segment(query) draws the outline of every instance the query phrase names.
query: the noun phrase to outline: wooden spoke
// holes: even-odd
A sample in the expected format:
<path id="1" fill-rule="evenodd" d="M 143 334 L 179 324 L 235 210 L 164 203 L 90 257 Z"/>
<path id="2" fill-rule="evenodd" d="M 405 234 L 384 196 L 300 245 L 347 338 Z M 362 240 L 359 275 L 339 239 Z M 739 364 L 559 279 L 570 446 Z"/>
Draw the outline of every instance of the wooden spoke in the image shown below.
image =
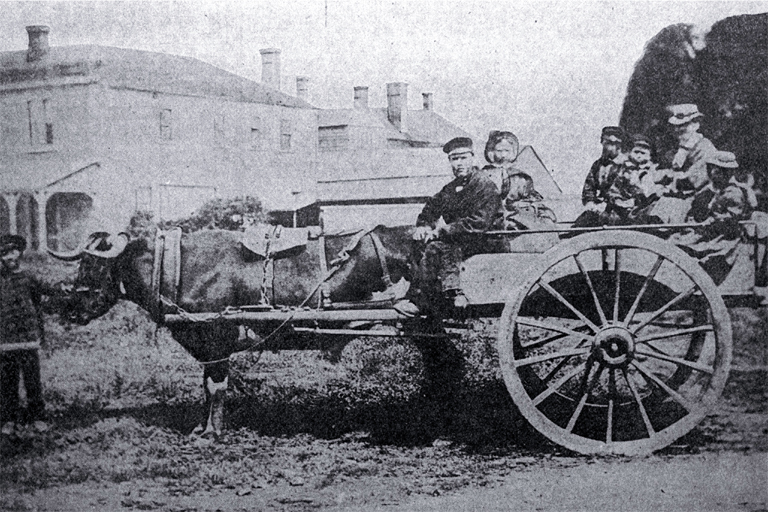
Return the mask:
<path id="1" fill-rule="evenodd" d="M 574 356 L 568 356 L 561 361 L 553 368 L 548 372 L 546 376 L 541 379 L 543 383 L 547 383 L 553 376 L 559 372 L 562 367 Z M 582 346 L 585 342 L 585 340 L 582 340 L 572 348 L 577 348 Z"/>
<path id="2" fill-rule="evenodd" d="M 598 381 L 604 367 L 600 365 L 591 380 L 589 378 L 589 369 L 586 373 L 586 379 L 587 381 L 584 392 L 579 402 L 566 427 L 567 432 L 572 432 L 578 419 L 595 384 Z"/>
<path id="3" fill-rule="evenodd" d="M 569 357 L 579 355 L 583 355 L 589 353 L 591 347 L 580 347 L 576 348 L 566 349 L 559 352 L 554 352 L 513 361 L 516 367 L 521 367 L 553 359 L 564 357 Z"/>
<path id="4" fill-rule="evenodd" d="M 601 324 L 607 324 L 607 319 L 605 313 L 601 305 L 597 294 L 591 279 L 589 275 L 578 258 L 578 255 L 574 254 L 573 258 L 580 272 L 584 277 L 592 296 L 598 313 L 600 318 Z"/>
<path id="5" fill-rule="evenodd" d="M 643 365 L 634 359 L 631 363 L 643 376 L 649 379 L 663 390 L 690 413 L 696 411 L 697 409 L 696 405 L 687 400 L 687 399 L 672 389 Z"/>
<path id="6" fill-rule="evenodd" d="M 608 386 L 609 398 L 607 416 L 606 439 L 606 443 L 611 443 L 613 440 L 612 434 L 613 426 L 613 419 L 614 397 L 617 396 L 617 392 L 615 374 L 615 369 L 609 369 L 608 378 L 609 379 Z"/>
<path id="7" fill-rule="evenodd" d="M 625 368 L 623 372 L 624 377 L 637 404 L 638 408 L 647 430 L 649 437 L 653 437 L 655 435 L 655 431 L 652 425 L 647 412 L 642 402 L 642 398 L 639 393 L 634 382 L 630 378 Z"/>
<path id="8" fill-rule="evenodd" d="M 635 353 L 642 355 L 673 363 L 693 369 L 710 375 L 714 374 L 714 368 L 694 361 L 690 361 L 677 357 L 668 355 L 660 351 L 653 351 L 639 350 L 639 346 Z"/>
<path id="9" fill-rule="evenodd" d="M 657 259 L 650 271 L 636 297 L 631 307 L 624 320 L 623 325 L 628 326 L 633 319 L 642 297 L 643 297 L 649 285 L 654 279 L 664 260 L 663 256 L 657 256 Z"/>
<path id="10" fill-rule="evenodd" d="M 644 343 L 654 340 L 658 340 L 702 332 L 714 331 L 714 327 L 709 324 L 705 325 L 688 328 L 662 332 L 651 334 L 637 338 L 635 342 L 639 344 Z"/>
<path id="11" fill-rule="evenodd" d="M 560 325 L 543 322 L 523 317 L 517 317 L 516 322 L 519 324 L 557 332 L 567 335 L 573 336 L 581 339 L 590 340 L 592 336 Z"/>
<path id="12" fill-rule="evenodd" d="M 586 325 L 595 332 L 596 332 L 600 329 L 574 306 L 550 285 L 541 279 L 538 284 L 571 310 Z"/>
<path id="13" fill-rule="evenodd" d="M 541 339 L 533 340 L 525 344 L 521 343 L 521 348 L 531 349 L 538 348 L 554 341 L 557 341 L 569 335 L 565 333 L 558 333 Z"/>
<path id="14" fill-rule="evenodd" d="M 619 310 L 620 296 L 620 280 L 621 256 L 620 258 L 621 253 L 618 247 L 615 250 L 615 266 L 614 271 L 615 279 L 615 294 L 614 298 L 613 319 L 613 323 L 618 323 Z"/>
<path id="15" fill-rule="evenodd" d="M 694 293 L 696 289 L 695 285 L 685 291 L 680 293 L 666 304 L 654 312 L 650 317 L 639 324 L 632 329 L 633 334 L 635 334 L 654 320 L 663 314 L 673 306 L 679 302 L 685 299 Z"/>
<path id="16" fill-rule="evenodd" d="M 535 397 L 532 401 L 533 406 L 537 406 L 541 403 L 548 397 L 559 389 L 561 386 L 574 377 L 586 367 L 586 363 L 579 364 L 559 379 L 551 386 L 547 387 L 547 389 Z"/>

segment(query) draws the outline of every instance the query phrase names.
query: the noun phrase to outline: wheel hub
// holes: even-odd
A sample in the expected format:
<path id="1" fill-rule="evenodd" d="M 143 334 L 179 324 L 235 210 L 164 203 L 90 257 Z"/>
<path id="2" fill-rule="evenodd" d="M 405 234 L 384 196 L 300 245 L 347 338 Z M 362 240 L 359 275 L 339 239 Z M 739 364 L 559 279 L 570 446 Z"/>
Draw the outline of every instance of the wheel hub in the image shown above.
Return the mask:
<path id="1" fill-rule="evenodd" d="M 598 360 L 609 366 L 619 366 L 627 364 L 633 358 L 635 345 L 633 335 L 626 328 L 615 326 L 611 326 L 600 331 L 596 336 L 593 343 L 593 352 Z"/>

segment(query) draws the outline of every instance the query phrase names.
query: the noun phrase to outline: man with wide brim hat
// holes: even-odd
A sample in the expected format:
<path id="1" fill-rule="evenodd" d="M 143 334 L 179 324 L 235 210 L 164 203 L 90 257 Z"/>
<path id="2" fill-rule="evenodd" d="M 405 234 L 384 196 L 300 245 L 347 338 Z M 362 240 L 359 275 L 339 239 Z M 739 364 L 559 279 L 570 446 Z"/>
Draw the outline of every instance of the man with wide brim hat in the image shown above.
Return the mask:
<path id="1" fill-rule="evenodd" d="M 39 430 L 44 430 L 48 427 L 42 421 L 44 417 L 44 408 L 38 351 L 44 339 L 41 303 L 41 297 L 44 287 L 40 282 L 25 271 L 20 270 L 20 258 L 27 245 L 26 240 L 18 235 L 7 234 L 0 236 L 0 420 L 2 435 L 13 435 L 16 430 L 16 423 L 32 423 Z M 23 378 L 27 405 L 26 409 L 22 409 L 20 397 L 20 374 Z"/>
<path id="2" fill-rule="evenodd" d="M 414 238 L 418 243 L 414 276 L 409 295 L 412 302 L 399 304 L 398 309 L 407 314 L 414 314 L 418 312 L 434 312 L 447 297 L 457 307 L 466 306 L 466 298 L 461 293 L 459 285 L 459 267 L 463 258 L 483 250 L 483 233 L 491 227 L 500 208 L 500 199 L 498 187 L 474 165 L 473 141 L 467 137 L 457 137 L 447 142 L 443 148 L 455 178 L 427 201 L 417 219 Z"/>
<path id="3" fill-rule="evenodd" d="M 678 143 L 677 148 L 665 154 L 663 160 L 664 176 L 659 176 L 659 182 L 664 188 L 664 196 L 654 207 L 655 212 L 665 223 L 681 223 L 685 221 L 686 214 L 690 209 L 694 195 L 709 183 L 707 172 L 707 160 L 718 151 L 712 142 L 699 132 L 703 116 L 695 103 L 679 103 L 666 107 L 669 114 L 668 122 Z"/>

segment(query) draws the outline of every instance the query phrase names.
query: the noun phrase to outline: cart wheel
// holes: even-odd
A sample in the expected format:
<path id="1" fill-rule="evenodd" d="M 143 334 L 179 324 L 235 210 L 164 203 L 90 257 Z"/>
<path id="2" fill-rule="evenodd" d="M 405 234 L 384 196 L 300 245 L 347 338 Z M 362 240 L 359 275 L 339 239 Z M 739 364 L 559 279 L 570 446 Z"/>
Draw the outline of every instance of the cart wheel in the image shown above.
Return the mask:
<path id="1" fill-rule="evenodd" d="M 518 279 L 502 314 L 498 338 L 500 361 L 506 385 L 519 410 L 534 428 L 557 444 L 580 453 L 645 454 L 665 447 L 694 428 L 706 415 L 722 393 L 730 367 L 732 335 L 729 315 L 714 283 L 695 260 L 670 243 L 649 234 L 627 231 L 588 233 L 560 244 L 543 254 L 538 264 Z"/>

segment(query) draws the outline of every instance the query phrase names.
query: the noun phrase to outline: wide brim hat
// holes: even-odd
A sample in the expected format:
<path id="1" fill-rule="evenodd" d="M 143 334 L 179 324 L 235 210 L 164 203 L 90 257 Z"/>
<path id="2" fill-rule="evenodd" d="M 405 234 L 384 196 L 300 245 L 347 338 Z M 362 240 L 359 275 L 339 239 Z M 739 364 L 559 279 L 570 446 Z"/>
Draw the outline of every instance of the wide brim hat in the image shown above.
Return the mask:
<path id="1" fill-rule="evenodd" d="M 473 142 L 471 138 L 467 137 L 457 137 L 447 142 L 443 147 L 443 152 L 449 156 L 466 152 L 473 153 Z"/>
<path id="2" fill-rule="evenodd" d="M 485 147 L 484 154 L 486 161 L 493 163 L 490 159 L 489 153 L 494 150 L 496 145 L 503 140 L 509 141 L 514 147 L 515 158 L 517 158 L 519 151 L 519 141 L 515 134 L 510 131 L 504 131 L 493 130 L 489 134 L 488 140 Z"/>
<path id="3" fill-rule="evenodd" d="M 708 157 L 706 161 L 708 165 L 713 165 L 725 169 L 735 169 L 739 167 L 737 159 L 734 153 L 725 151 L 717 151 Z"/>
<path id="4" fill-rule="evenodd" d="M 1 236 L 0 237 L 0 255 L 4 255 L 13 250 L 17 250 L 22 252 L 26 249 L 27 243 L 25 238 L 18 235 L 6 234 Z"/>
<path id="5" fill-rule="evenodd" d="M 683 125 L 703 116 L 703 115 L 699 110 L 696 104 L 684 104 L 670 105 L 667 109 L 671 116 L 668 120 L 669 123 L 676 126 Z"/>

